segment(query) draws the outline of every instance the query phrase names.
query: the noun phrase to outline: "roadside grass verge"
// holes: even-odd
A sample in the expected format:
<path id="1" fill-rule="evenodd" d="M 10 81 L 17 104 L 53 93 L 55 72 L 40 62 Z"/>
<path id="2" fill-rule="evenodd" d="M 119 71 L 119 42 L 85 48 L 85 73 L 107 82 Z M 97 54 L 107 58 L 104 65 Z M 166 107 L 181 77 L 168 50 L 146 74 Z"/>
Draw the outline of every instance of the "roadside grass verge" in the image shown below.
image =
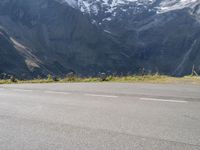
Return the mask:
<path id="1" fill-rule="evenodd" d="M 50 77 L 49 77 L 45 79 L 41 79 L 25 80 L 17 80 L 14 82 L 13 82 L 10 80 L 0 80 L 0 84 L 10 84 L 14 83 L 18 84 L 23 83 L 66 83 L 89 82 L 115 82 L 136 83 L 140 82 L 149 83 L 187 83 L 196 84 L 200 84 L 200 76 L 191 76 L 179 77 L 175 77 L 160 75 L 145 75 L 141 76 L 137 75 L 131 75 L 129 76 L 107 76 L 103 81 L 101 78 L 95 77 L 82 78 L 80 77 L 74 76 L 63 78 L 58 78 L 54 79 Z"/>
<path id="2" fill-rule="evenodd" d="M 0 84 L 10 84 L 13 83 L 9 80 L 0 80 Z"/>

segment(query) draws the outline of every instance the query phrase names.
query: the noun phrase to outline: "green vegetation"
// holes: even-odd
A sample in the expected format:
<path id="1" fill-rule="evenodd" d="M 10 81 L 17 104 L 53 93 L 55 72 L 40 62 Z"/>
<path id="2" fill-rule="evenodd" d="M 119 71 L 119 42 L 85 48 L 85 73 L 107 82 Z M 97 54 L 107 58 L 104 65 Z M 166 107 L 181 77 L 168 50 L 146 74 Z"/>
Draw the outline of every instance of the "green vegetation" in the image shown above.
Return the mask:
<path id="1" fill-rule="evenodd" d="M 141 76 L 137 75 L 127 76 L 108 76 L 102 81 L 102 79 L 98 77 L 93 77 L 83 78 L 75 76 L 69 76 L 65 78 L 59 78 L 48 75 L 49 76 L 45 79 L 41 79 L 25 80 L 16 80 L 18 79 L 12 80 L 14 79 L 6 80 L 0 80 L 0 84 L 22 83 L 56 83 L 54 82 L 61 83 L 78 82 L 116 82 L 135 83 L 139 82 L 150 83 L 187 83 L 196 84 L 200 84 L 200 76 L 191 76 L 179 77 L 175 77 L 159 75 L 147 75 Z"/>

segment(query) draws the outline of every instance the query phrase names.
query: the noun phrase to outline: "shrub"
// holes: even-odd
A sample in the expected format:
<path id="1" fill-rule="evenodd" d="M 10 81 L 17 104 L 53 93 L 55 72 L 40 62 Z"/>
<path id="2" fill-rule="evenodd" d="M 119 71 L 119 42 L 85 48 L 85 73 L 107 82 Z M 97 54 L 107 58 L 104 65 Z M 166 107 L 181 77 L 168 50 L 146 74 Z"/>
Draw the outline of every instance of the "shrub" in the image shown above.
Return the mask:
<path id="1" fill-rule="evenodd" d="M 10 79 L 11 82 L 17 82 L 16 78 L 13 76 L 11 76 Z"/>
<path id="2" fill-rule="evenodd" d="M 48 76 L 47 74 L 47 79 L 48 81 L 52 81 L 53 80 L 53 76 L 49 74 Z"/>
<path id="3" fill-rule="evenodd" d="M 77 78 L 74 72 L 71 72 L 66 75 L 66 80 L 70 82 L 72 82 L 76 81 Z"/>
<path id="4" fill-rule="evenodd" d="M 57 76 L 53 76 L 52 79 L 53 81 L 58 82 L 59 80 L 59 78 Z"/>
<path id="5" fill-rule="evenodd" d="M 101 81 L 106 81 L 107 76 L 106 73 L 100 73 L 99 76 Z"/>

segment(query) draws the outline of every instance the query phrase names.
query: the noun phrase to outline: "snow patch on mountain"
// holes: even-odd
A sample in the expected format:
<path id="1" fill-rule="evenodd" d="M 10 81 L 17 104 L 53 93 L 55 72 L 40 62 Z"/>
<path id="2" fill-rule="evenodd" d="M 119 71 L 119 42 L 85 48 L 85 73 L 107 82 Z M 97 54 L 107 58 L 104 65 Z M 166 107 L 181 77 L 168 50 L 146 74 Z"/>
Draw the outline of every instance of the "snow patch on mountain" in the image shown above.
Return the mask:
<path id="1" fill-rule="evenodd" d="M 192 7 L 196 5 L 198 3 L 200 3 L 199 0 L 163 0 L 160 4 L 158 8 L 158 13 L 163 13 L 175 10 L 184 9 L 182 8 Z"/>
<path id="2" fill-rule="evenodd" d="M 77 8 L 77 0 L 54 0 L 57 1 L 60 3 L 64 3 L 62 4 L 66 3 L 70 6 L 74 8 Z"/>
<path id="3" fill-rule="evenodd" d="M 100 10 L 105 9 L 105 10 L 107 13 L 111 13 L 115 11 L 117 8 L 122 7 L 125 5 L 129 6 L 127 5 L 135 4 L 135 6 L 140 5 L 146 5 L 154 3 L 157 0 L 77 0 L 78 4 L 78 6 L 83 13 L 89 13 L 89 14 L 93 13 L 97 14 Z M 125 8 L 124 11 L 126 11 Z"/>
<path id="4" fill-rule="evenodd" d="M 129 15 L 130 16 L 139 15 L 145 12 L 146 13 L 150 12 L 151 13 L 157 13 L 159 14 L 181 9 L 188 8 L 194 8 L 198 3 L 200 6 L 200 0 L 56 0 L 58 1 L 67 3 L 67 4 L 76 9 L 79 9 L 82 13 L 90 15 L 92 23 L 101 25 L 103 22 L 107 22 L 112 21 L 112 20 L 118 18 L 116 17 L 121 17 Z"/>
<path id="5" fill-rule="evenodd" d="M 148 7 L 148 6 L 153 4 L 155 3 L 158 5 L 154 8 L 158 10 L 158 13 L 163 13 L 174 10 L 178 9 L 182 9 L 186 7 L 191 7 L 197 3 L 200 3 L 199 0 L 56 0 L 62 2 L 67 2 L 71 7 L 80 9 L 83 13 L 88 13 L 88 14 L 92 13 L 97 14 L 102 8 L 106 8 L 105 11 L 110 13 L 114 12 L 114 10 L 125 5 L 129 5 L 133 4 L 136 6 L 144 6 Z M 126 11 L 125 9 L 124 11 Z"/>

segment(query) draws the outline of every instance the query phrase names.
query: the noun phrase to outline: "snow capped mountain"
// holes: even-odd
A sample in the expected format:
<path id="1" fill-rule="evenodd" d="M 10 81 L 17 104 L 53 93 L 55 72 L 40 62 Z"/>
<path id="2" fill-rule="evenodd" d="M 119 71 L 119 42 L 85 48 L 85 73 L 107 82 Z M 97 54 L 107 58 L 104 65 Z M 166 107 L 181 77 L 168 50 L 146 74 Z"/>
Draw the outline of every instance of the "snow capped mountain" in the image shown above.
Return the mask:
<path id="1" fill-rule="evenodd" d="M 121 16 L 121 15 L 126 13 L 130 15 L 140 14 L 141 13 L 145 11 L 154 11 L 152 5 L 157 1 L 155 0 L 62 0 L 66 2 L 70 5 L 70 6 L 76 9 L 78 9 L 84 14 L 86 14 L 90 16 L 90 20 L 91 19 L 93 24 L 101 25 L 104 21 L 105 22 L 112 20 L 117 16 Z"/>
<path id="2" fill-rule="evenodd" d="M 160 12 L 167 12 L 172 10 L 181 9 L 188 7 L 193 7 L 195 4 L 200 3 L 199 0 L 57 0 L 59 1 L 66 2 L 71 6 L 75 8 L 79 8 L 83 13 L 90 13 L 88 14 L 94 13 L 96 14 L 102 10 L 102 9 L 106 11 L 107 12 L 114 12 L 119 7 L 123 8 L 125 5 L 130 7 L 134 5 L 135 6 L 139 6 L 139 7 L 143 6 L 144 7 L 148 7 L 152 6 Z"/>
<path id="3" fill-rule="evenodd" d="M 132 16 L 136 15 L 140 15 L 144 13 L 151 13 L 156 14 L 165 13 L 171 11 L 178 10 L 186 8 L 193 8 L 198 4 L 200 4 L 200 0 L 59 0 L 64 2 L 66 2 L 72 7 L 78 9 L 83 13 L 89 15 L 91 19 L 93 24 L 101 25 L 105 22 L 107 22 L 116 19 L 116 17 Z"/>
<path id="4" fill-rule="evenodd" d="M 71 6 L 75 8 L 79 8 L 82 12 L 87 13 L 96 13 L 96 14 L 103 9 L 108 12 L 113 12 L 117 7 L 121 7 L 125 5 L 136 5 L 134 6 L 148 5 L 152 4 L 157 1 L 155 0 L 60 0 L 60 1 L 66 2 Z"/>
<path id="5" fill-rule="evenodd" d="M 181 75 L 186 69 L 191 67 L 186 67 L 189 63 L 193 64 L 189 61 L 189 56 L 196 51 L 194 39 L 199 37 L 196 34 L 200 28 L 199 24 L 200 20 L 200 0 L 65 0 L 69 5 L 76 9 L 79 9 L 81 12 L 89 17 L 92 23 L 96 25 L 106 33 L 115 38 L 118 37 L 118 40 L 122 42 L 122 45 L 126 45 L 130 49 L 129 53 L 123 53 L 127 56 L 131 56 L 131 54 L 135 56 L 133 59 L 138 58 L 139 65 L 141 65 L 142 60 L 146 61 L 147 58 L 148 62 L 147 64 L 144 63 L 145 68 L 150 68 L 151 71 L 153 67 L 148 65 L 149 61 L 152 62 L 149 64 L 155 63 L 155 58 L 158 60 L 159 64 L 163 64 L 166 68 L 171 70 L 173 74 Z M 182 54 L 183 59 L 176 62 L 175 57 L 172 61 L 179 65 L 174 68 L 170 65 L 166 67 L 164 63 L 169 61 L 167 55 L 172 57 L 177 55 Z M 173 44 L 171 38 L 178 42 Z M 181 31 L 177 33 L 177 27 Z M 177 47 L 177 45 L 178 43 L 182 43 Z M 153 59 L 149 60 L 151 56 Z M 179 27 L 181 23 L 182 27 Z"/>
<path id="6" fill-rule="evenodd" d="M 97 1 L 91 0 L 79 0 L 78 3 L 78 5 L 82 12 L 91 13 L 93 12 L 97 14 L 97 13 L 102 10 L 100 9 L 105 9 L 106 12 L 114 12 L 118 7 L 122 7 L 126 5 L 136 5 L 134 6 L 147 5 L 151 4 L 156 1 L 154 0 L 95 0 Z"/>

